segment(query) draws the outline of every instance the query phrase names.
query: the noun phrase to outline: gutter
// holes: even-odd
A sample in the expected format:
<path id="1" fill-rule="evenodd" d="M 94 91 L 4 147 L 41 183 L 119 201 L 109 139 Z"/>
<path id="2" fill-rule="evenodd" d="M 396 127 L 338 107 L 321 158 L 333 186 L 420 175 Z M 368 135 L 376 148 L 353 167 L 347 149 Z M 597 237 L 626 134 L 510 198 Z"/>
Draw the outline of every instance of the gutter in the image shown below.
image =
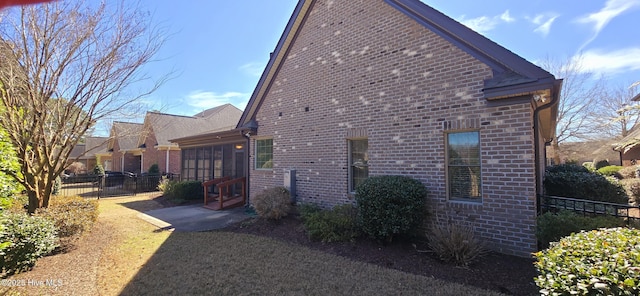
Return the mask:
<path id="1" fill-rule="evenodd" d="M 548 109 L 555 105 L 559 103 L 560 97 L 560 91 L 562 83 L 562 80 L 556 80 L 552 88 L 553 93 L 551 95 L 552 99 L 549 103 L 542 106 L 535 108 L 533 116 L 534 121 L 533 125 L 534 131 L 534 152 L 536 156 L 540 155 L 540 151 L 541 149 L 539 141 L 540 134 L 539 125 L 539 115 L 540 111 Z M 540 169 L 539 163 L 535 163 L 535 175 L 536 195 L 536 199 L 540 194 L 539 190 L 543 189 L 540 178 Z M 538 214 L 540 211 L 540 204 L 539 200 L 536 200 L 536 206 Z M 553 139 L 553 138 L 545 142 L 545 146 L 550 143 Z M 545 154 L 545 167 L 546 165 L 546 152 Z"/>

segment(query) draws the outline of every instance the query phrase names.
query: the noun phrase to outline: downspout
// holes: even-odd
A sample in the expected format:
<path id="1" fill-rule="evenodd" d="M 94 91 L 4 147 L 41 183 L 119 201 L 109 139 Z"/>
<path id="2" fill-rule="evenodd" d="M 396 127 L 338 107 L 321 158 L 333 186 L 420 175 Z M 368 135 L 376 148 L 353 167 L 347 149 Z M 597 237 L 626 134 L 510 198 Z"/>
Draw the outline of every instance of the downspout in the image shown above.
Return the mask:
<path id="1" fill-rule="evenodd" d="M 550 108 L 555 105 L 559 102 L 559 94 L 556 93 L 556 83 L 554 83 L 552 96 L 551 94 L 552 99 L 549 103 L 535 109 L 534 112 L 534 152 L 536 156 L 540 155 L 540 149 L 541 149 L 539 141 L 540 132 L 539 129 L 539 112 L 546 109 Z M 540 195 L 539 191 L 542 189 L 542 186 L 540 178 L 540 167 L 538 162 L 535 166 L 536 204 L 537 212 L 540 213 L 540 201 L 537 199 Z M 550 141 L 545 141 L 545 146 L 553 140 L 553 139 L 548 140 Z M 545 150 L 545 167 L 546 165 L 546 148 Z"/>
<path id="2" fill-rule="evenodd" d="M 246 173 L 245 175 L 246 181 L 245 187 L 246 186 L 245 190 L 246 198 L 245 209 L 249 210 L 248 209 L 250 205 L 250 173 L 251 169 L 250 156 L 250 133 L 242 133 L 242 135 L 246 140 L 246 146 L 245 144 L 246 150 L 245 156 L 246 170 L 245 169 Z"/>

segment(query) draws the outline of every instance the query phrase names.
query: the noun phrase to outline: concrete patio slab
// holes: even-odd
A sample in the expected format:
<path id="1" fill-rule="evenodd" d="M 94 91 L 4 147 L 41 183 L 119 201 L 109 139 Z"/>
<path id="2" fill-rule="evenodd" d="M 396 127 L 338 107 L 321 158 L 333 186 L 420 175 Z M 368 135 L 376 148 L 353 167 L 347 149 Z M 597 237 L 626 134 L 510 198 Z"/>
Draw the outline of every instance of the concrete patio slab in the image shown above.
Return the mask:
<path id="1" fill-rule="evenodd" d="M 215 211 L 203 208 L 201 205 L 189 205 L 187 206 L 181 206 L 158 209 L 145 212 L 138 215 L 141 219 L 156 226 L 161 229 L 178 231 L 183 232 L 191 232 L 206 231 L 224 228 L 229 225 L 243 220 L 250 217 L 245 213 L 245 209 L 242 207 L 219 211 Z"/>

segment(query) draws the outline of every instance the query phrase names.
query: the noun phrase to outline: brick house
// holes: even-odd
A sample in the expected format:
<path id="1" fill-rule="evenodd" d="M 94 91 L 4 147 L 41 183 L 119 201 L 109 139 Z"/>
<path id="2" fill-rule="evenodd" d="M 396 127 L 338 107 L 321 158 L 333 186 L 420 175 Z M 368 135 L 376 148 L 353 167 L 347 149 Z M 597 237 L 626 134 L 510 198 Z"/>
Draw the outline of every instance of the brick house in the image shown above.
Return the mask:
<path id="1" fill-rule="evenodd" d="M 300 0 L 234 131 L 226 131 L 240 141 L 241 135 L 250 136 L 247 164 L 250 197 L 266 188 L 283 185 L 284 174 L 296 169 L 297 201 L 327 206 L 354 202 L 354 188 L 370 175 L 406 175 L 421 181 L 429 191 L 430 222 L 453 220 L 470 222 L 477 232 L 495 251 L 524 256 L 536 250 L 535 221 L 537 214 L 537 194 L 542 193 L 542 180 L 545 162 L 545 144 L 554 137 L 558 100 L 561 84 L 553 75 L 417 0 L 384 0 L 358 1 Z M 209 142 L 215 144 L 219 134 L 208 134 Z"/>
<path id="2" fill-rule="evenodd" d="M 99 158 L 101 164 L 105 170 L 110 170 L 111 157 L 111 153 L 106 150 L 110 139 L 106 137 L 86 137 L 84 143 L 76 145 L 72 151 L 67 164 L 68 165 L 74 162 L 78 162 L 82 163 L 85 170 L 79 173 L 87 173 L 91 172 L 97 164 Z"/>
<path id="3" fill-rule="evenodd" d="M 640 129 L 638 126 L 634 126 L 629 134 L 612 145 L 614 149 L 620 153 L 620 159 L 623 166 L 629 166 L 636 165 L 640 164 L 640 144 Z M 640 101 L 640 94 L 638 94 L 630 100 L 636 102 Z"/>
<path id="4" fill-rule="evenodd" d="M 230 104 L 226 104 L 206 110 L 192 116 L 186 116 L 170 114 L 153 111 L 147 112 L 143 123 L 114 122 L 112 126 L 108 148 L 112 161 L 112 170 L 137 173 L 145 173 L 151 165 L 158 164 L 161 173 L 181 174 L 182 166 L 182 151 L 178 145 L 168 140 L 175 138 L 184 137 L 211 132 L 228 130 L 233 129 L 243 111 Z"/>
<path id="5" fill-rule="evenodd" d="M 139 147 L 138 142 L 142 130 L 143 124 L 138 123 L 122 122 L 117 121 L 113 122 L 109 138 L 108 151 L 111 152 L 112 170 L 114 171 L 140 173 L 141 171 L 141 157 L 143 150 Z"/>

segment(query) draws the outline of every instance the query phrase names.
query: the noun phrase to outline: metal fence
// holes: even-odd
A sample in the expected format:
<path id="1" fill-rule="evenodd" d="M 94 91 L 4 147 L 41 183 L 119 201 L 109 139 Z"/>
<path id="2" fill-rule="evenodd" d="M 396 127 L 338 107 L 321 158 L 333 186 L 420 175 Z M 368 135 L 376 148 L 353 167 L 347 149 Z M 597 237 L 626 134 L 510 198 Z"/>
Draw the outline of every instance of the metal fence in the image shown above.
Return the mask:
<path id="1" fill-rule="evenodd" d="M 585 216 L 594 216 L 603 215 L 623 218 L 628 224 L 632 223 L 637 225 L 640 220 L 640 206 L 637 206 L 625 204 L 620 204 L 589 200 L 563 197 L 549 196 L 539 196 L 538 199 L 539 199 L 540 213 L 551 212 L 556 212 L 562 210 L 569 210 Z"/>
<path id="2" fill-rule="evenodd" d="M 81 175 L 64 177 L 59 191 L 57 195 L 92 197 L 100 198 L 110 196 L 119 196 L 134 195 L 138 193 L 157 191 L 158 185 L 163 178 L 174 179 L 179 179 L 179 175 L 167 175 L 163 176 L 157 175 L 143 175 L 139 176 L 131 173 L 110 173 L 103 175 Z"/>

